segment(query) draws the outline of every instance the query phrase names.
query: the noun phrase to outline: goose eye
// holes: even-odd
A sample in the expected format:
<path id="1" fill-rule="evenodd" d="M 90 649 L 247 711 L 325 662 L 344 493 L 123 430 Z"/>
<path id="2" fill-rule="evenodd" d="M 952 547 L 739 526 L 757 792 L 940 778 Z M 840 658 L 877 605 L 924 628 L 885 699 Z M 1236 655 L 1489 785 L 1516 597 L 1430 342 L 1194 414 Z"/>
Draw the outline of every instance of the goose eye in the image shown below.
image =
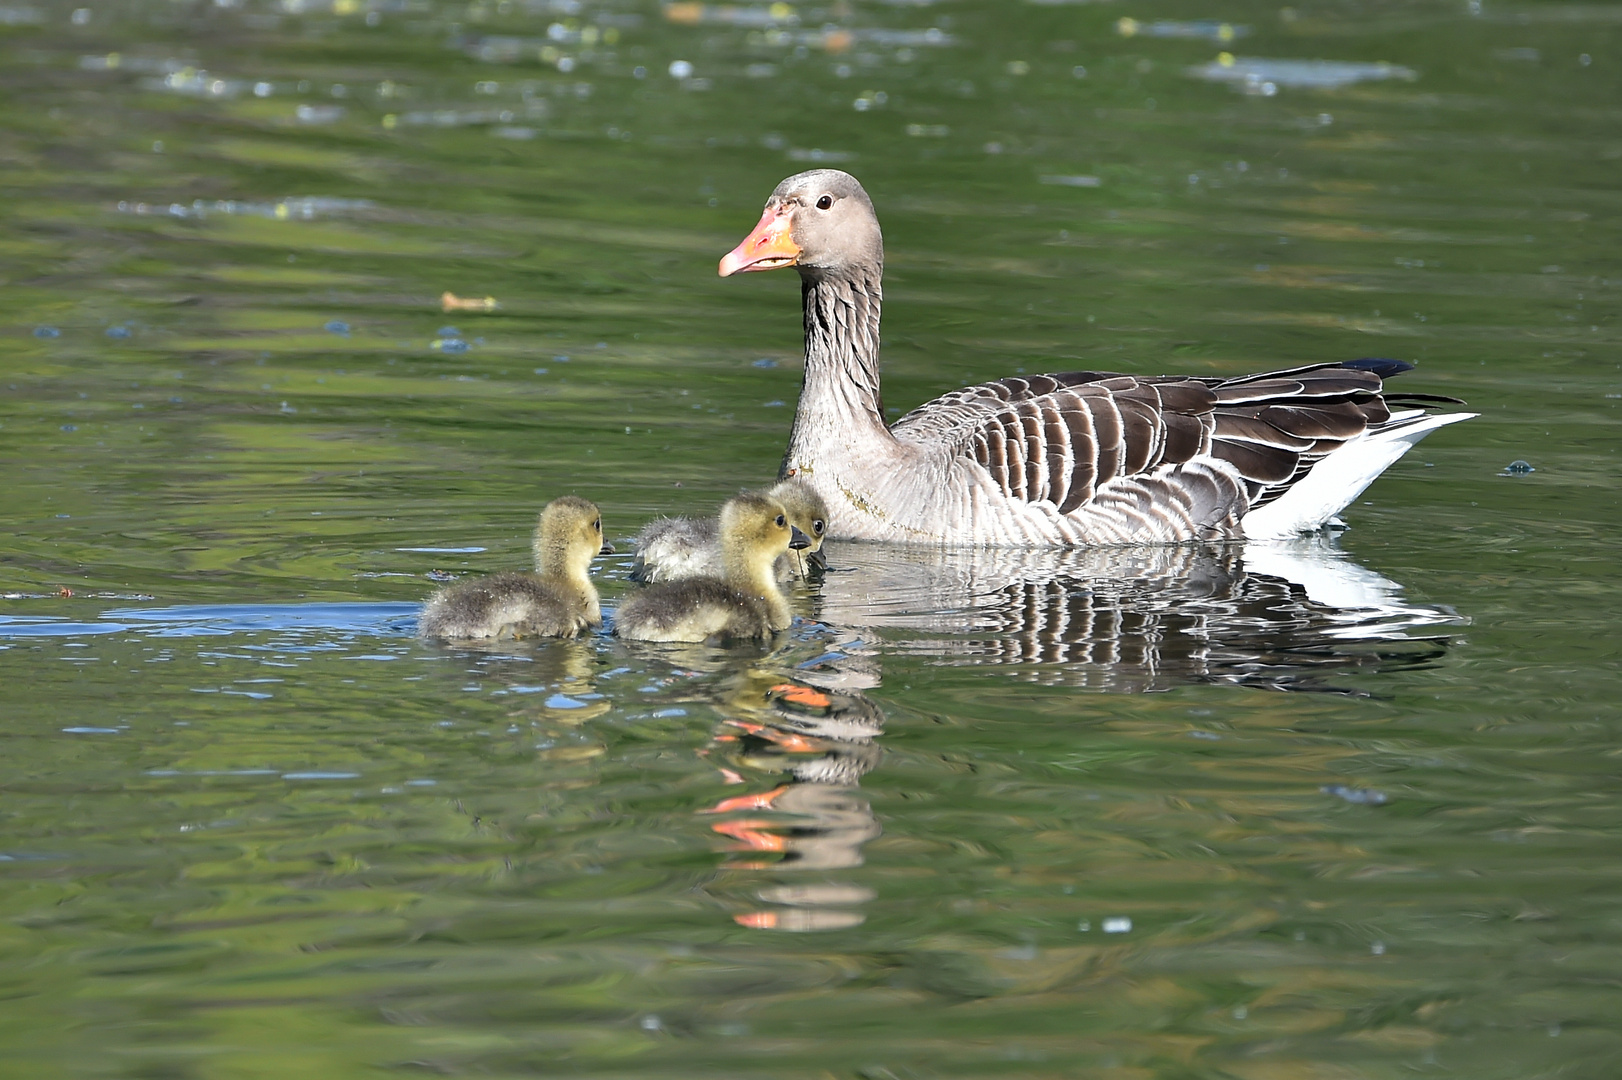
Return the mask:
<path id="1" fill-rule="evenodd" d="M 824 194 L 817 200 L 816 205 L 817 209 L 825 211 L 831 209 L 833 202 L 831 195 Z"/>
<path id="2" fill-rule="evenodd" d="M 780 528 L 785 526 L 786 523 L 784 515 L 776 515 L 775 521 L 775 525 Z"/>
<path id="3" fill-rule="evenodd" d="M 821 535 L 824 531 L 825 525 L 822 519 L 814 519 L 812 524 L 813 526 L 813 530 L 817 535 Z"/>

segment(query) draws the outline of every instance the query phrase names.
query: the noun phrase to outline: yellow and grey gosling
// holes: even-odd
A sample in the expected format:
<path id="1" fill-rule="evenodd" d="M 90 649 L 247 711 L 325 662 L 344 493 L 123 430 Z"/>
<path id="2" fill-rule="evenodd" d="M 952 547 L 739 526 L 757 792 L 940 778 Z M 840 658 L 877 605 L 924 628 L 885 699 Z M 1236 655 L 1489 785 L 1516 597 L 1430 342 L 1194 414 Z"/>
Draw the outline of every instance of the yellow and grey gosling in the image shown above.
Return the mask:
<path id="1" fill-rule="evenodd" d="M 783 503 L 764 494 L 748 493 L 731 498 L 721 509 L 718 526 L 723 577 L 696 577 L 654 584 L 624 600 L 616 615 L 616 632 L 623 637 L 639 640 L 696 642 L 730 638 L 766 638 L 790 625 L 792 616 L 775 574 L 774 562 L 789 549 L 804 551 L 811 544 L 807 536 L 788 521 Z"/>
<path id="2" fill-rule="evenodd" d="M 718 518 L 676 517 L 656 519 L 643 528 L 636 539 L 636 556 L 629 576 L 632 580 L 649 583 L 705 576 L 723 577 Z M 829 513 L 824 499 L 803 479 L 791 478 L 780 481 L 764 493 L 782 503 L 790 523 L 804 533 L 811 545 L 803 550 L 790 550 L 776 560 L 774 569 L 779 580 L 807 577 L 811 569 L 827 569 L 821 549 Z"/>
<path id="3" fill-rule="evenodd" d="M 574 637 L 585 628 L 602 624 L 599 597 L 588 573 L 593 556 L 614 550 L 603 541 L 600 511 L 592 502 L 571 495 L 552 500 L 540 513 L 533 540 L 536 573 L 505 572 L 448 586 L 429 598 L 419 622 L 419 635 L 429 639 L 503 639 L 529 637 Z"/>

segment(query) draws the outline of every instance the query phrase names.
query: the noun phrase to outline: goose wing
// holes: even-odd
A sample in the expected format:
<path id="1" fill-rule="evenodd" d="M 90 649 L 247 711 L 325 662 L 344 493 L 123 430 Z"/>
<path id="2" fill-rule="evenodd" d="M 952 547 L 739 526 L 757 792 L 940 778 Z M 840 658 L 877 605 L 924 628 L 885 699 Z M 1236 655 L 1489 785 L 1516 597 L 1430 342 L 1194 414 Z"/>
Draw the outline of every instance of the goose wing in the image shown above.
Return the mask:
<path id="1" fill-rule="evenodd" d="M 1238 473 L 1252 509 L 1278 497 L 1329 453 L 1368 430 L 1392 423 L 1392 413 L 1382 393 L 1384 377 L 1411 367 L 1399 361 L 1354 361 L 1342 364 L 1320 364 L 1229 379 L 1170 376 L 1148 377 L 1099 372 L 1077 372 L 1010 378 L 953 391 L 912 411 L 892 425 L 895 436 L 909 441 L 949 445 L 982 465 L 1009 499 L 1050 503 L 1066 514 L 1089 502 L 1112 480 L 1139 476 L 1204 457 L 1225 461 Z M 1424 406 L 1432 399 L 1410 394 L 1400 403 Z"/>

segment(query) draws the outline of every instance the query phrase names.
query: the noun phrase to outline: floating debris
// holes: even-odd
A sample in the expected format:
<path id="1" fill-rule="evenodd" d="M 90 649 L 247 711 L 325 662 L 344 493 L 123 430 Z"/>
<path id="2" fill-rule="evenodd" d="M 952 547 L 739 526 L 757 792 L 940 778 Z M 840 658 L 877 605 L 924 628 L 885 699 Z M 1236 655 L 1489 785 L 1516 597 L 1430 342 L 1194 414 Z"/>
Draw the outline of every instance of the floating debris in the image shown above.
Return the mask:
<path id="1" fill-rule="evenodd" d="M 334 123 L 343 118 L 346 113 L 345 107 L 336 105 L 322 105 L 300 104 L 295 108 L 295 118 L 300 123 L 314 125 L 321 125 Z"/>
<path id="2" fill-rule="evenodd" d="M 351 331 L 351 327 L 347 322 L 340 320 L 331 320 L 326 323 L 323 328 L 328 332 L 339 336 L 348 337 Z"/>
<path id="3" fill-rule="evenodd" d="M 462 338 L 460 330 L 452 325 L 440 328 L 435 340 L 430 343 L 430 348 L 434 350 L 449 354 L 459 354 L 466 353 L 472 346 Z"/>
<path id="4" fill-rule="evenodd" d="M 948 125 L 929 125 L 914 123 L 906 126 L 906 134 L 911 137 L 932 137 L 936 138 L 945 137 L 951 133 Z"/>
<path id="5" fill-rule="evenodd" d="M 396 0 L 323 0 L 278 0 L 273 6 L 290 15 L 317 14 L 330 14 L 340 16 L 349 16 L 364 13 L 368 15 L 386 10 L 398 11 L 410 9 Z"/>
<path id="6" fill-rule="evenodd" d="M 792 4 L 784 3 L 743 6 L 709 4 L 697 2 L 666 3 L 662 11 L 667 21 L 684 25 L 710 24 L 759 29 L 798 25 L 801 19 Z"/>
<path id="7" fill-rule="evenodd" d="M 1498 475 L 1503 476 L 1521 476 L 1529 474 L 1535 471 L 1535 467 L 1525 460 L 1517 459 L 1508 464 Z"/>
<path id="8" fill-rule="evenodd" d="M 747 928 L 791 932 L 808 932 L 851 929 L 865 922 L 865 915 L 858 911 L 833 908 L 785 908 L 778 911 L 761 911 L 733 915 L 734 923 Z"/>
<path id="9" fill-rule="evenodd" d="M 61 333 L 58 328 L 51 326 L 37 326 L 32 332 L 34 337 L 40 339 L 53 339 L 61 337 Z"/>
<path id="10" fill-rule="evenodd" d="M 578 63 L 593 59 L 593 47 L 599 43 L 612 45 L 618 42 L 618 30 L 611 28 L 600 31 L 590 26 L 575 30 L 567 30 L 555 23 L 546 38 L 534 38 L 505 35 L 491 35 L 459 39 L 453 44 L 475 61 L 508 63 L 537 61 L 554 66 L 566 73 L 576 67 L 577 57 L 566 52 L 560 46 L 576 45 L 582 47 L 578 51 Z"/>
<path id="11" fill-rule="evenodd" d="M 787 151 L 787 156 L 790 160 L 819 163 L 837 163 L 851 161 L 856 157 L 855 153 L 840 151 L 828 151 L 818 148 L 806 149 L 792 148 Z"/>
<path id="12" fill-rule="evenodd" d="M 302 197 L 285 199 L 270 203 L 229 200 L 195 200 L 190 204 L 173 203 L 167 204 L 121 201 L 116 206 L 117 211 L 141 216 L 154 215 L 201 219 L 213 214 L 265 217 L 277 220 L 312 220 L 370 209 L 376 206 L 371 200 L 328 197 Z"/>
<path id="13" fill-rule="evenodd" d="M 1320 788 L 1321 792 L 1332 795 L 1357 805 L 1383 805 L 1389 800 L 1384 793 L 1374 789 L 1354 788 L 1343 785 L 1326 785 Z"/>
<path id="14" fill-rule="evenodd" d="M 142 80 L 140 85 L 147 89 L 164 90 L 189 96 L 221 99 L 236 97 L 250 88 L 250 84 L 243 80 L 217 77 L 204 70 L 187 67 L 170 72 L 162 78 Z M 109 53 L 109 60 L 118 55 Z"/>
<path id="15" fill-rule="evenodd" d="M 435 109 L 384 115 L 381 126 L 390 130 L 398 126 L 451 128 L 489 124 L 508 124 L 518 118 L 518 113 L 509 109 Z M 546 115 L 548 106 L 543 102 L 533 102 L 524 110 L 527 117 L 536 118 Z"/>
<path id="16" fill-rule="evenodd" d="M 1086 175 L 1042 175 L 1039 182 L 1045 185 L 1062 186 L 1085 188 L 1097 188 L 1101 186 L 1101 180 L 1098 176 Z"/>
<path id="17" fill-rule="evenodd" d="M 106 337 L 113 339 L 129 339 L 132 335 L 132 330 L 126 325 L 115 325 L 107 328 L 104 333 Z"/>
<path id="18" fill-rule="evenodd" d="M 940 28 L 933 27 L 921 30 L 906 30 L 873 28 L 842 32 L 850 36 L 854 42 L 898 48 L 931 46 L 940 47 L 955 44 L 955 39 Z M 806 40 L 806 45 L 814 42 Z"/>
<path id="19" fill-rule="evenodd" d="M 1196 20 L 1192 21 L 1162 20 L 1146 23 L 1130 18 L 1123 17 L 1117 21 L 1116 30 L 1123 37 L 1141 36 L 1159 38 L 1200 39 L 1226 43 L 1249 35 L 1251 31 L 1248 26 L 1213 20 Z"/>
<path id="20" fill-rule="evenodd" d="M 1315 60 L 1284 60 L 1233 56 L 1223 52 L 1212 62 L 1186 69 L 1189 75 L 1209 81 L 1229 83 L 1244 92 L 1270 97 L 1280 89 L 1334 89 L 1361 82 L 1394 79 L 1411 81 L 1419 77 L 1413 69 L 1384 62 L 1371 63 Z"/>
<path id="21" fill-rule="evenodd" d="M 1102 920 L 1101 928 L 1106 934 L 1131 932 L 1133 924 L 1130 917 L 1119 916 L 1115 917 L 1108 917 Z"/>
<path id="22" fill-rule="evenodd" d="M 458 311 L 477 311 L 490 312 L 499 309 L 500 303 L 490 296 L 482 298 L 467 298 L 459 297 L 447 290 L 441 296 L 442 310 L 447 313 Z M 460 336 L 455 334 L 451 335 L 446 335 L 441 331 L 442 336 Z"/>

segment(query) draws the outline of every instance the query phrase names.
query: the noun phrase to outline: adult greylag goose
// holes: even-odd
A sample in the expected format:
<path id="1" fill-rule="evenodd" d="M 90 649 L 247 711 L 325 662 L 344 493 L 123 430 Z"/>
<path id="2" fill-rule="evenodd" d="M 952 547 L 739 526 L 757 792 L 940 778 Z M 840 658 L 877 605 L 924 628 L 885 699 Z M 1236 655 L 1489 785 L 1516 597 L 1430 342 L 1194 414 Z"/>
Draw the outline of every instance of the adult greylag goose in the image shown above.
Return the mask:
<path id="1" fill-rule="evenodd" d="M 670 517 L 657 519 L 640 530 L 635 542 L 635 557 L 629 576 L 634 581 L 650 583 L 702 576 L 721 577 L 723 573 L 718 516 L 702 518 Z M 810 545 L 803 550 L 790 549 L 776 559 L 775 572 L 779 580 L 807 576 L 812 568 L 826 569 L 826 561 L 820 551 L 825 533 L 828 510 L 825 501 L 808 483 L 797 477 L 782 480 L 763 493 L 782 503 L 790 523 L 806 535 Z"/>
<path id="2" fill-rule="evenodd" d="M 1231 378 L 1076 372 L 1007 378 L 950 392 L 885 425 L 878 366 L 883 244 L 872 202 L 856 178 L 838 170 L 814 170 L 787 178 L 773 192 L 757 227 L 719 263 L 720 276 L 794 266 L 801 276 L 806 347 L 804 382 L 781 474 L 806 480 L 827 500 L 831 537 L 954 545 L 1061 546 L 1283 537 L 1323 527 L 1385 469 L 1429 432 L 1477 414 L 1427 412 L 1452 397 L 1384 392 L 1384 379 L 1413 367 L 1405 362 L 1375 359 L 1316 364 Z"/>
<path id="3" fill-rule="evenodd" d="M 593 556 L 614 551 L 603 541 L 600 512 L 591 501 L 566 495 L 547 504 L 540 513 L 532 543 L 536 573 L 504 572 L 447 586 L 431 596 L 419 621 L 419 636 L 429 639 L 502 639 L 534 636 L 573 637 L 585 628 L 602 624 L 599 598 L 588 572 Z"/>
<path id="4" fill-rule="evenodd" d="M 789 522 L 782 503 L 761 493 L 746 493 L 727 500 L 718 515 L 723 577 L 695 577 L 651 585 L 626 599 L 615 614 L 615 630 L 620 636 L 643 641 L 694 642 L 732 638 L 766 638 L 790 625 L 793 618 L 774 569 L 775 560 L 791 548 L 803 550 L 810 544 L 806 536 Z"/>

